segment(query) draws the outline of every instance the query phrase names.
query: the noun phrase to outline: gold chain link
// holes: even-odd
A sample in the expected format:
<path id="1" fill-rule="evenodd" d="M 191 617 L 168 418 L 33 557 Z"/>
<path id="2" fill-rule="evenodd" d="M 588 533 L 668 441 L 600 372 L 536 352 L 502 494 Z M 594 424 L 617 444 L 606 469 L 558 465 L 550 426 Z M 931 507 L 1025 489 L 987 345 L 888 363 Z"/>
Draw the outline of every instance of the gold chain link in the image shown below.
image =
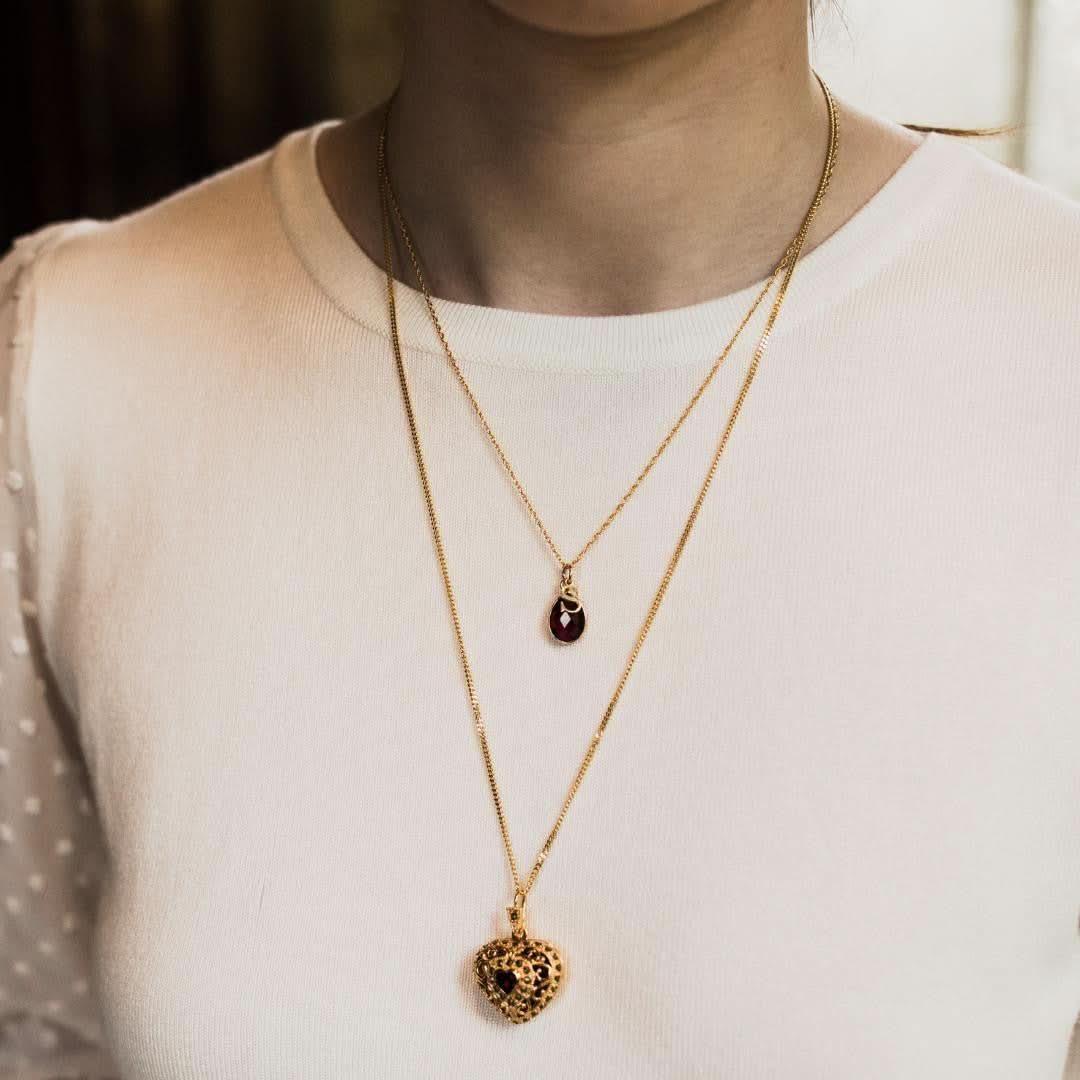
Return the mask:
<path id="1" fill-rule="evenodd" d="M 434 543 L 452 619 L 458 651 L 498 822 L 515 888 L 514 908 L 520 913 L 566 817 L 570 805 L 580 787 L 663 600 L 715 474 L 721 456 L 746 397 L 785 296 L 807 234 L 826 193 L 833 172 L 839 139 L 837 111 L 833 96 L 821 76 L 814 72 L 826 98 L 831 136 L 819 185 L 801 227 L 769 281 L 770 285 L 781 268 L 786 271 L 735 402 L 704 479 L 613 694 L 594 733 L 558 815 L 525 882 L 521 881 L 509 834 L 473 676 L 464 641 L 461 624 L 408 385 L 398 332 L 391 245 L 391 223 L 386 184 L 379 184 L 388 307 L 392 346 L 406 415 Z M 384 176 L 386 128 L 384 124 L 378 145 L 379 176 Z"/>

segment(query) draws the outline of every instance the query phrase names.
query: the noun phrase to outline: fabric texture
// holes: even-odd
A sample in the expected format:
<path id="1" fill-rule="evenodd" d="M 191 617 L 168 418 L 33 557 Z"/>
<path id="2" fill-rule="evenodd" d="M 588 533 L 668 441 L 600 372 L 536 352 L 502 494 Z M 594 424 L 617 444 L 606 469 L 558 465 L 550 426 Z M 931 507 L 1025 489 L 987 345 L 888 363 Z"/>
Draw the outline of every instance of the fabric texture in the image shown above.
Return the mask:
<path id="1" fill-rule="evenodd" d="M 527 904 L 529 931 L 560 946 L 568 967 L 559 997 L 531 1024 L 507 1025 L 472 982 L 472 953 L 507 929 L 512 890 L 472 721 L 389 348 L 383 272 L 352 240 L 327 200 L 314 164 L 320 125 L 289 135 L 270 151 L 121 220 L 64 222 L 21 240 L 0 265 L 3 490 L 0 494 L 0 1077 L 198 1080 L 519 1076 L 843 1080 L 1073 1080 L 1080 1054 L 1066 1064 L 1080 988 L 1080 208 L 945 135 L 931 134 L 853 217 L 803 258 L 691 539 L 600 748 Z M 683 430 L 576 574 L 589 623 L 579 643 L 560 647 L 545 636 L 559 572 L 455 383 L 418 292 L 396 287 L 409 376 L 463 626 L 519 864 L 531 866 L 611 694 L 720 436 L 770 304 L 764 303 Z M 560 546 L 574 553 L 624 492 L 743 316 L 762 283 L 687 308 L 625 316 L 558 316 L 437 301 L 448 337 L 501 442 Z"/>

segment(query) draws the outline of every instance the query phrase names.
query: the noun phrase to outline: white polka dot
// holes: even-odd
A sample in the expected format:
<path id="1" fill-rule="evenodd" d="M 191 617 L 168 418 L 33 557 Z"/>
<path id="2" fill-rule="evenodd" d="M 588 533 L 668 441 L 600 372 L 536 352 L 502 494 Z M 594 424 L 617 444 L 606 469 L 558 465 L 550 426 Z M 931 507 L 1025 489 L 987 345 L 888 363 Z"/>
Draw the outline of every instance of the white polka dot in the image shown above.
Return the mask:
<path id="1" fill-rule="evenodd" d="M 55 1031 L 50 1028 L 43 1027 L 39 1032 L 38 1037 L 39 1043 L 43 1048 L 50 1049 L 55 1048 L 59 1042 L 59 1037 Z"/>
<path id="2" fill-rule="evenodd" d="M 5 570 L 11 572 L 16 572 L 18 568 L 17 552 L 8 549 L 0 553 L 0 565 Z"/>
<path id="3" fill-rule="evenodd" d="M 37 730 L 37 724 L 33 717 L 29 716 L 22 716 L 19 721 L 19 728 L 26 735 L 31 736 L 35 734 Z"/>
<path id="4" fill-rule="evenodd" d="M 8 911 L 12 914 L 19 914 L 22 910 L 22 901 L 16 896 L 10 895 L 5 898 L 5 905 Z"/>
<path id="5" fill-rule="evenodd" d="M 20 610 L 22 614 L 28 617 L 36 617 L 38 613 L 38 608 L 36 604 L 33 600 L 24 597 L 20 599 Z"/>
<path id="6" fill-rule="evenodd" d="M 18 656 L 26 655 L 28 651 L 28 642 L 24 635 L 15 635 L 10 640 L 10 646 L 13 653 Z"/>
<path id="7" fill-rule="evenodd" d="M 63 1002 L 58 999 L 50 999 L 46 1004 L 46 1010 L 51 1013 L 55 1014 L 63 1011 Z"/>
<path id="8" fill-rule="evenodd" d="M 71 912 L 67 912 L 63 915 L 62 922 L 62 928 L 65 933 L 71 933 L 75 931 L 79 924 L 78 916 Z"/>
<path id="9" fill-rule="evenodd" d="M 78 803 L 79 812 L 84 815 L 90 815 L 92 812 L 92 807 L 89 798 L 85 796 L 82 796 Z"/>
<path id="10" fill-rule="evenodd" d="M 16 469 L 12 468 L 7 471 L 5 479 L 6 484 L 10 491 L 15 492 L 21 491 L 24 485 L 24 479 L 21 473 Z"/>
<path id="11" fill-rule="evenodd" d="M 34 873 L 29 876 L 27 880 L 28 885 L 31 890 L 39 893 L 44 891 L 46 886 L 46 880 L 45 876 L 39 873 Z"/>
<path id="12" fill-rule="evenodd" d="M 61 856 L 66 856 L 71 854 L 74 850 L 74 844 L 70 837 L 63 837 L 56 841 L 55 850 L 56 855 Z"/>
<path id="13" fill-rule="evenodd" d="M 24 801 L 24 809 L 27 814 L 36 815 L 40 813 L 42 802 L 40 797 L 35 795 L 28 795 Z"/>
<path id="14" fill-rule="evenodd" d="M 18 960 L 12 963 L 12 971 L 16 974 L 25 977 L 30 975 L 32 970 L 26 962 L 22 960 Z"/>
<path id="15" fill-rule="evenodd" d="M 52 766 L 53 776 L 59 776 L 65 774 L 68 770 L 68 764 L 65 759 L 57 757 L 53 759 Z"/>
<path id="16" fill-rule="evenodd" d="M 84 978 L 75 979 L 71 984 L 71 988 L 74 993 L 80 995 L 84 995 L 88 992 L 89 986 L 88 981 Z"/>
<path id="17" fill-rule="evenodd" d="M 6 822 L 2 822 L 0 825 L 0 840 L 2 840 L 6 843 L 11 843 L 14 839 L 14 832 L 10 824 Z"/>
<path id="18" fill-rule="evenodd" d="M 38 948 L 41 953 L 45 955 L 53 955 L 55 952 L 55 945 L 51 940 L 45 939 L 41 939 L 38 943 Z"/>
<path id="19" fill-rule="evenodd" d="M 5 766 L 9 764 L 10 760 L 10 751 L 5 747 L 0 747 L 0 766 Z"/>

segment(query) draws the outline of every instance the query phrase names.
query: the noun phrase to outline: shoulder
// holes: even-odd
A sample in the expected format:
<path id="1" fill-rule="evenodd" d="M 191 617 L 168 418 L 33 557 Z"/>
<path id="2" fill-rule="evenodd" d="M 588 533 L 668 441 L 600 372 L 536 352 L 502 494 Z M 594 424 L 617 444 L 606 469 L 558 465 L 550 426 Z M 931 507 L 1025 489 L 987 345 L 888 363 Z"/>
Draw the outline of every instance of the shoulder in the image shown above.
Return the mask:
<path id="1" fill-rule="evenodd" d="M 919 335 L 920 349 L 948 352 L 950 369 L 985 370 L 995 356 L 1001 369 L 1017 369 L 1019 356 L 1037 357 L 1042 371 L 1049 365 L 1063 372 L 1073 363 L 1080 340 L 1080 203 L 990 156 L 972 140 L 932 132 L 869 207 L 881 251 L 858 254 L 881 273 L 864 273 L 865 291 L 906 335 Z"/>
<path id="2" fill-rule="evenodd" d="M 33 257 L 33 286 L 40 303 L 56 299 L 69 314 L 108 309 L 159 291 L 179 288 L 197 278 L 208 279 L 272 234 L 275 214 L 267 175 L 270 149 L 126 215 L 110 220 L 84 220 L 59 223 L 23 239 L 16 245 Z"/>
<path id="3" fill-rule="evenodd" d="M 274 341 L 275 319 L 286 319 L 292 308 L 281 299 L 302 277 L 279 215 L 271 176 L 273 159 L 285 142 L 304 139 L 303 130 L 286 135 L 275 147 L 114 220 L 76 220 L 56 223 L 19 239 L 0 263 L 0 326 L 19 347 L 8 351 L 0 415 L 10 422 L 8 442 L 17 447 L 22 438 L 43 486 L 44 513 L 60 517 L 59 500 L 78 483 L 98 483 L 108 461 L 136 459 L 163 429 L 162 418 L 203 407 L 212 377 L 243 379 L 245 365 L 254 365 Z"/>
<path id="4" fill-rule="evenodd" d="M 174 331 L 180 318 L 193 328 L 214 312 L 255 309 L 280 302 L 275 293 L 289 286 L 289 275 L 297 270 L 296 256 L 283 214 L 276 176 L 280 159 L 303 153 L 321 123 L 286 134 L 272 147 L 135 211 L 110 220 L 86 219 L 59 222 L 19 239 L 0 264 L 0 286 L 19 271 L 34 294 L 35 353 L 45 349 L 55 332 L 58 346 L 75 337 L 85 349 L 130 340 L 134 333 L 148 340 L 160 331 Z"/>
<path id="5" fill-rule="evenodd" d="M 298 268 L 294 250 L 283 226 L 273 181 L 273 162 L 286 144 L 303 142 L 312 129 L 302 129 L 284 136 L 275 146 L 133 212 L 111 220 L 91 219 L 61 222 L 19 239 L 0 265 L 0 289 L 12 290 L 18 277 L 23 309 L 23 336 L 32 338 L 32 364 L 28 373 L 28 395 L 50 400 L 49 415 L 58 416 L 64 403 L 77 414 L 79 401 L 94 396 L 105 410 L 123 409 L 138 387 L 168 395 L 177 388 L 169 381 L 191 367 L 195 357 L 206 357 L 208 365 L 248 350 L 238 347 L 258 335 L 244 332 L 270 326 L 288 307 L 281 296 L 296 287 Z M 231 341 L 240 345 L 231 351 L 223 347 Z"/>
<path id="6" fill-rule="evenodd" d="M 0 260 L 0 441 L 7 487 L 19 492 L 21 520 L 41 542 L 41 586 L 27 581 L 25 593 L 41 605 L 41 623 L 69 701 L 74 701 L 74 680 L 61 658 L 69 654 L 56 613 L 71 582 L 70 567 L 110 551 L 119 521 L 146 521 L 146 494 L 175 460 L 214 392 L 213 377 L 243 379 L 242 364 L 256 362 L 271 335 L 246 331 L 270 325 L 281 304 L 280 291 L 291 289 L 296 260 L 280 223 L 271 182 L 271 163 L 279 145 L 113 221 L 84 219 L 58 222 L 19 238 Z M 215 414 L 226 419 L 237 394 Z"/>
<path id="7" fill-rule="evenodd" d="M 914 298 L 910 330 L 903 331 L 925 354 L 933 390 L 966 414 L 966 422 L 977 426 L 980 439 L 992 430 L 1000 447 L 1010 447 L 1017 461 L 1042 463 L 1041 486 L 1053 475 L 1064 477 L 1060 491 L 1076 483 L 1080 406 L 1080 209 L 1080 203 L 991 157 L 971 142 L 942 135 L 939 139 L 943 179 L 954 178 L 950 195 L 923 233 L 923 251 L 902 275 L 903 295 Z"/>
<path id="8" fill-rule="evenodd" d="M 1018 286 L 1018 294 L 1038 308 L 1040 291 L 1044 296 L 1077 298 L 1080 288 L 1080 203 L 984 153 L 971 143 L 947 136 L 937 136 L 942 143 L 941 153 L 966 180 L 958 187 L 950 218 L 943 223 L 965 265 L 989 286 Z M 1080 311 L 1072 313 L 1080 327 Z"/>

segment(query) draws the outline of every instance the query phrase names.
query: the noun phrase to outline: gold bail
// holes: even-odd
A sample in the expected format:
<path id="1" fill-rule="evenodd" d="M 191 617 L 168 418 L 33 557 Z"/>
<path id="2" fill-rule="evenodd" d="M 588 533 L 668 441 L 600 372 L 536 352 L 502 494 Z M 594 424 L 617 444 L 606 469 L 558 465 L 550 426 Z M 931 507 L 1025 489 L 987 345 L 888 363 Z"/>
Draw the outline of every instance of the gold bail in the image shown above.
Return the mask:
<path id="1" fill-rule="evenodd" d="M 573 565 L 568 563 L 562 566 L 562 581 L 559 596 L 563 603 L 563 609 L 570 614 L 575 614 L 580 611 L 582 606 L 576 583 L 572 579 Z"/>
<path id="2" fill-rule="evenodd" d="M 522 940 L 527 936 L 525 926 L 524 910 L 525 902 L 525 894 L 519 887 L 515 892 L 513 905 L 507 908 L 508 916 L 511 924 L 512 936 L 515 940 Z"/>

